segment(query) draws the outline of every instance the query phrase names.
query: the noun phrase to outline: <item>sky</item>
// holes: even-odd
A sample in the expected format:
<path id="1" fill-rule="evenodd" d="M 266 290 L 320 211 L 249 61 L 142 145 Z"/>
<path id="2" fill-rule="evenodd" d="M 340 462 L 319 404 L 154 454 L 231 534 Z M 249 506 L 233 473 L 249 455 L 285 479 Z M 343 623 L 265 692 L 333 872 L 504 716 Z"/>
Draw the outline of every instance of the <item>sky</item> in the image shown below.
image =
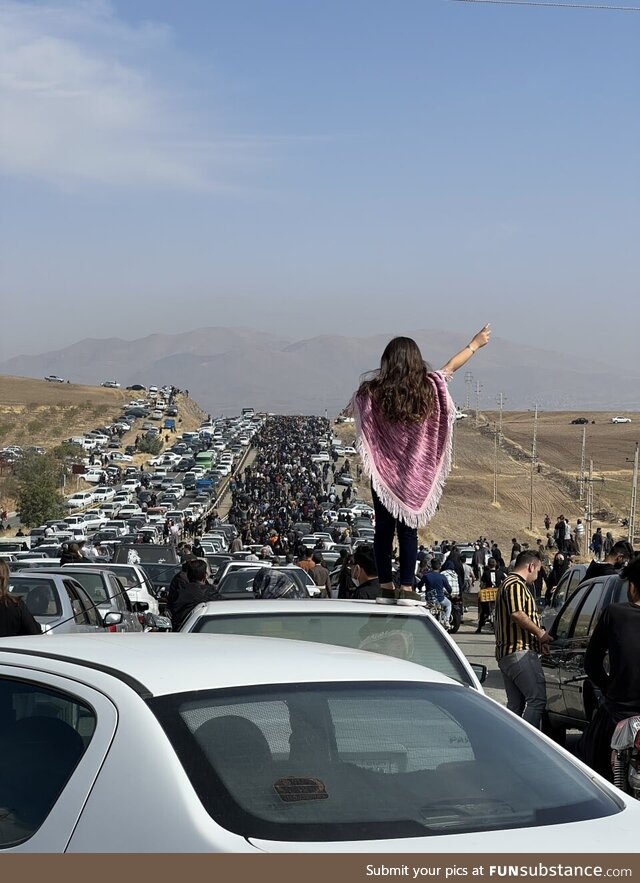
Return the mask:
<path id="1" fill-rule="evenodd" d="M 640 242 L 639 101 L 640 13 L 435 0 L 58 0 L 50 2 L 0 2 L 0 359 L 61 348 L 86 337 L 136 337 L 213 325 L 253 327 L 295 339 L 323 334 L 363 335 L 425 327 L 474 334 L 487 320 L 502 338 L 583 356 L 590 352 L 624 370 L 636 365 Z"/>

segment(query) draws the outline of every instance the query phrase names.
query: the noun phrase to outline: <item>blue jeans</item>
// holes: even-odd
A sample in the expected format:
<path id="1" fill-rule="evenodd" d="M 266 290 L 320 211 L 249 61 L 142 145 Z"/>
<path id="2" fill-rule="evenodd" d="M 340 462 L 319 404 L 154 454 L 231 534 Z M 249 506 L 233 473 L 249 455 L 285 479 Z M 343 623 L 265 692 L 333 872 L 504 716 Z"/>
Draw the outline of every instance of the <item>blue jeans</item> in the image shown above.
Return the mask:
<path id="1" fill-rule="evenodd" d="M 394 538 L 397 530 L 400 559 L 400 581 L 403 586 L 414 586 L 418 547 L 417 538 L 417 529 L 409 527 L 401 521 L 393 517 L 384 506 L 372 488 L 372 495 L 376 521 L 374 539 L 374 552 L 378 573 L 379 582 L 383 584 L 392 582 L 392 553 Z"/>
<path id="2" fill-rule="evenodd" d="M 503 657 L 497 662 L 503 677 L 507 699 L 507 708 L 538 729 L 541 727 L 542 716 L 546 706 L 546 686 L 542 667 L 538 654 L 531 650 L 521 650 Z"/>

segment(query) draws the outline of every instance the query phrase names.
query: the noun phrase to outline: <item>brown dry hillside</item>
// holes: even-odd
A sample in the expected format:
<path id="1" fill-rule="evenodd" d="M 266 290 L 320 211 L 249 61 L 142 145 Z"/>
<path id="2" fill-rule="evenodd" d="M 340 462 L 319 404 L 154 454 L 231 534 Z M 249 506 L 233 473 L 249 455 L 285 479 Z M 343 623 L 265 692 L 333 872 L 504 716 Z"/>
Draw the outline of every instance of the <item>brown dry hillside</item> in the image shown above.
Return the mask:
<path id="1" fill-rule="evenodd" d="M 12 444 L 27 445 L 32 444 L 47 448 L 54 447 L 64 439 L 89 430 L 98 425 L 113 421 L 121 412 L 123 406 L 141 394 L 121 389 L 112 389 L 74 384 L 60 384 L 25 378 L 0 376 L 0 447 Z M 199 425 L 204 415 L 197 403 L 180 395 L 178 405 L 182 420 L 181 431 L 190 431 Z"/>
<path id="2" fill-rule="evenodd" d="M 35 445 L 48 449 L 55 447 L 66 438 L 81 434 L 103 424 L 111 422 L 119 416 L 123 406 L 141 394 L 121 389 L 111 389 L 73 384 L 60 384 L 25 378 L 0 376 L 0 448 L 14 443 L 22 446 Z M 178 432 L 195 431 L 206 415 L 193 399 L 178 395 L 176 403 L 180 414 Z M 0 495 L 2 507 L 12 511 L 14 502 L 7 493 L 6 477 L 0 477 Z M 123 436 L 123 446 L 132 444 L 137 432 L 136 428 Z M 138 464 L 147 460 L 149 455 L 137 455 L 133 461 Z M 85 483 L 78 479 L 72 489 L 85 489 Z"/>
<path id="3" fill-rule="evenodd" d="M 584 509 L 578 498 L 577 476 L 580 466 L 582 427 L 569 425 L 576 413 L 555 412 L 539 415 L 537 439 L 538 460 L 541 471 L 535 470 L 533 488 L 533 531 L 529 530 L 531 491 L 530 455 L 533 430 L 533 413 L 504 413 L 503 418 L 504 441 L 497 451 L 497 504 L 493 503 L 495 451 L 492 414 L 483 414 L 478 429 L 472 417 L 457 421 L 455 435 L 455 465 L 448 479 L 438 513 L 420 536 L 424 541 L 455 539 L 465 542 L 482 535 L 496 540 L 503 550 L 510 548 L 512 536 L 534 545 L 536 539 L 545 537 L 543 518 L 548 512 L 552 519 L 564 513 L 574 525 L 577 517 L 584 517 Z M 633 457 L 636 437 L 640 435 L 640 416 L 632 414 L 632 424 L 610 424 L 611 413 L 584 414 L 597 423 L 587 425 L 587 458 L 594 457 L 594 511 L 599 513 L 593 526 L 601 526 L 618 537 L 626 537 L 626 531 L 618 519 L 628 515 L 633 464 L 625 459 Z M 336 433 L 346 440 L 353 440 L 353 426 L 335 427 Z M 363 498 L 370 499 L 368 483 L 363 481 L 357 489 Z"/>

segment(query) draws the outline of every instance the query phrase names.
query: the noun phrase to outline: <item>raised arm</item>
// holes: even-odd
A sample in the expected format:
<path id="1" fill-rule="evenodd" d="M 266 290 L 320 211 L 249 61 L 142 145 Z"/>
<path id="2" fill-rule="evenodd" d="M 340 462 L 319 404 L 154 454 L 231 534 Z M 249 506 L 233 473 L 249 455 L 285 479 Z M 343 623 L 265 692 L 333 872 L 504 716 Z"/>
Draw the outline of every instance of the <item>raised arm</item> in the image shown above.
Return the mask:
<path id="1" fill-rule="evenodd" d="M 490 324 L 487 324 L 475 335 L 470 343 L 462 350 L 451 358 L 441 369 L 444 374 L 452 374 L 467 363 L 467 362 L 478 349 L 485 346 L 489 341 L 491 333 Z"/>

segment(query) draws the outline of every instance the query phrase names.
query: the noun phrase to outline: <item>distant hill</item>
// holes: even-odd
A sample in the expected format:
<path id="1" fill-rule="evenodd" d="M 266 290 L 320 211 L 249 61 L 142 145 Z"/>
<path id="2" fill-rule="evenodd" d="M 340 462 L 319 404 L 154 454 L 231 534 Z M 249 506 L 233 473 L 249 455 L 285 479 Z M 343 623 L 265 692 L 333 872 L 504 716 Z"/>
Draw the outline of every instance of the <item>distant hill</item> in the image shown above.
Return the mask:
<path id="1" fill-rule="evenodd" d="M 336 413 L 346 404 L 362 373 L 377 366 L 384 345 L 394 334 L 407 333 L 416 339 L 433 367 L 439 367 L 468 341 L 468 335 L 436 331 L 391 329 L 388 334 L 365 337 L 334 335 L 295 340 L 249 329 L 212 327 L 179 334 L 154 334 L 136 340 L 108 339 L 86 339 L 63 349 L 39 355 L 18 356 L 0 363 L 0 373 L 41 378 L 53 372 L 76 383 L 97 384 L 106 379 L 118 379 L 124 387 L 133 383 L 174 384 L 186 390 L 205 408 L 216 414 L 235 414 L 245 405 L 280 413 Z M 475 405 L 475 381 L 481 382 L 480 409 L 494 409 L 497 393 L 504 392 L 508 409 L 530 409 L 535 403 L 546 410 L 636 410 L 640 403 L 640 373 L 629 377 L 589 356 L 579 359 L 560 353 L 508 341 L 494 336 L 490 345 L 467 364 L 474 376 L 472 401 Z M 464 370 L 452 382 L 452 393 L 459 404 L 465 403 Z"/>

